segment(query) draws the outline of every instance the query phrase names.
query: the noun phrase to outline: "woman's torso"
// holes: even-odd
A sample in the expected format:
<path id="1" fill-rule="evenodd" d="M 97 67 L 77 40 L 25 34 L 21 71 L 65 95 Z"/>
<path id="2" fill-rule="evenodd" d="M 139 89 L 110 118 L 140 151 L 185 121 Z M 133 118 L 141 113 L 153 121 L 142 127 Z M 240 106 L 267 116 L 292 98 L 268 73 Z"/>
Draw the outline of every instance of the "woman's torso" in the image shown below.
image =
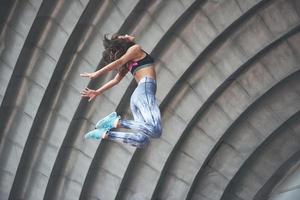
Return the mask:
<path id="1" fill-rule="evenodd" d="M 132 66 L 137 68 L 131 73 L 133 73 L 133 77 L 134 76 L 136 81 L 139 82 L 142 78 L 146 76 L 156 80 L 156 73 L 154 67 L 154 61 L 152 57 L 144 51 L 141 49 L 139 53 L 139 54 L 138 58 L 132 61 L 134 63 L 137 65 L 138 63 L 142 65 L 138 66 Z M 146 60 L 146 62 L 144 62 L 142 61 Z"/>
<path id="2" fill-rule="evenodd" d="M 138 83 L 142 78 L 146 76 L 155 80 L 156 80 L 156 73 L 153 65 L 151 66 L 149 66 L 138 70 L 134 75 L 135 79 L 137 82 Z"/>

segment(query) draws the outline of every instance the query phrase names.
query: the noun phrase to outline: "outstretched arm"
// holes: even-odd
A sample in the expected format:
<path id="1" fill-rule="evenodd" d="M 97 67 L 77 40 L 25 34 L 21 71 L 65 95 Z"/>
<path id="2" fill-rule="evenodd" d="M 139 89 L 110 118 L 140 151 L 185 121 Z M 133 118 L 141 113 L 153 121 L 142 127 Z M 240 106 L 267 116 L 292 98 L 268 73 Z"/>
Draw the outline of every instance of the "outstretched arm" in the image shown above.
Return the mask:
<path id="1" fill-rule="evenodd" d="M 96 90 L 94 90 L 87 88 L 81 92 L 82 96 L 82 97 L 86 97 L 89 98 L 89 102 L 94 99 L 99 95 L 103 93 L 105 91 L 119 83 L 123 78 L 125 76 L 121 76 L 119 73 L 114 77 L 115 78 L 111 80 L 98 89 Z"/>
<path id="2" fill-rule="evenodd" d="M 131 47 L 130 47 L 124 55 L 120 58 L 114 61 L 97 71 L 92 73 L 88 73 L 86 72 L 79 75 L 83 77 L 89 77 L 87 78 L 93 79 L 102 75 L 117 68 L 118 67 L 123 65 L 132 60 L 136 59 L 139 55 L 138 50 L 139 52 L 140 47 L 139 45 L 135 45 Z"/>

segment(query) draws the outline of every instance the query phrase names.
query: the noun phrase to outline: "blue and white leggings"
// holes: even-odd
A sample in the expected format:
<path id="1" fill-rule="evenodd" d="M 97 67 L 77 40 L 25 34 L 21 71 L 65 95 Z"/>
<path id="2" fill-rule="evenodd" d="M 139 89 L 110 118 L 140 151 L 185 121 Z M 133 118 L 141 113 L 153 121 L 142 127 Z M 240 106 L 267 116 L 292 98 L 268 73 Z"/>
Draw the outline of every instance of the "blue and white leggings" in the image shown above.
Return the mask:
<path id="1" fill-rule="evenodd" d="M 156 91 L 156 82 L 154 79 L 147 77 L 143 77 L 139 82 L 137 87 L 133 93 L 131 97 L 130 105 L 134 120 L 130 120 L 120 119 L 119 122 L 121 128 L 129 129 L 134 132 L 124 132 L 113 130 L 108 131 L 108 139 L 118 141 L 129 144 L 136 147 L 141 148 L 145 147 L 149 142 L 149 137 L 156 138 L 160 137 L 162 132 L 161 123 L 161 116 L 159 108 L 156 99 L 155 95 Z"/>

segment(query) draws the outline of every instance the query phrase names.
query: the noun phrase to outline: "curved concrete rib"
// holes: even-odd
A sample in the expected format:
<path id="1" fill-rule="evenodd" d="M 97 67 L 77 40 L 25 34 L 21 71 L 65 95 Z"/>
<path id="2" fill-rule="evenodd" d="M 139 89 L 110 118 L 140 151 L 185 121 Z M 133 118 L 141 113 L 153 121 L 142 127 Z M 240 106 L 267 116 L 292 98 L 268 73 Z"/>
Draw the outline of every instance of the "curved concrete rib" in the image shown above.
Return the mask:
<path id="1" fill-rule="evenodd" d="M 201 5 L 202 5 L 207 1 L 196 1 L 185 12 L 172 26 L 156 46 L 152 52 L 152 54 L 157 56 L 162 53 L 161 52 L 165 51 L 166 47 L 170 45 L 170 43 L 172 43 L 174 39 L 174 34 L 177 34 L 178 30 L 182 29 L 187 24 L 188 20 L 189 17 L 193 17 L 198 9 L 199 9 Z M 120 189 L 118 193 L 117 199 L 122 198 L 133 198 L 130 193 L 128 197 L 124 192 L 124 188 L 128 186 L 128 177 L 130 177 L 132 172 L 133 174 L 134 172 L 133 165 L 135 165 L 137 160 L 139 160 L 141 151 L 139 150 L 135 152 L 135 155 L 133 155 L 133 158 L 129 165 L 128 169 L 129 169 L 124 176 Z M 163 73 L 158 72 L 159 75 L 158 79 L 158 83 L 161 79 L 162 80 L 161 82 L 169 81 L 170 76 L 165 77 L 161 74 L 166 75 L 164 71 Z M 152 188 L 154 184 L 150 184 L 148 188 Z M 137 197 L 140 198 L 150 198 L 149 197 L 142 197 Z M 147 196 L 146 193 L 142 194 Z M 160 59 L 160 62 L 162 62 L 162 59 Z M 166 63 L 162 64 L 160 65 L 166 65 L 164 64 Z M 151 150 L 148 152 L 152 152 Z M 169 88 L 169 86 L 166 87 Z M 173 81 L 172 79 L 171 82 Z"/>
<path id="2" fill-rule="evenodd" d="M 269 199 L 272 200 L 270 199 L 284 200 L 289 198 L 292 199 L 296 199 L 298 198 L 300 194 L 299 185 L 299 176 L 300 167 L 298 166 L 300 165 L 298 161 L 293 167 L 294 168 L 290 170 L 290 174 L 287 175 L 289 176 L 284 177 L 282 181 L 277 185 L 269 196 Z"/>
<path id="3" fill-rule="evenodd" d="M 105 180 L 106 182 L 102 188 L 102 191 L 106 191 L 105 193 L 101 193 L 99 196 L 106 195 L 102 198 L 113 198 L 116 194 L 115 188 L 115 184 L 112 188 L 109 183 L 112 181 L 115 182 L 116 179 L 122 179 L 119 175 L 124 173 L 125 168 L 121 169 L 128 166 L 124 163 L 122 165 L 118 164 L 106 164 L 105 159 L 107 159 L 100 155 L 105 151 L 107 157 L 118 154 L 123 155 L 121 161 L 121 162 L 129 162 L 125 160 L 132 158 L 132 148 L 125 148 L 119 145 L 114 144 L 113 146 L 106 146 L 106 144 L 101 143 L 92 162 L 84 183 L 82 191 L 79 199 L 85 199 L 89 196 L 93 196 L 93 190 L 95 186 L 100 183 L 101 185 L 101 178 L 99 181 L 98 177 L 99 173 L 105 176 Z M 134 25 L 144 22 L 145 17 L 147 22 L 151 17 L 148 13 L 149 10 L 153 12 L 159 7 L 164 2 L 156 1 L 157 2 L 149 1 L 140 1 L 133 11 L 126 20 L 118 32 L 123 33 L 130 33 L 130 30 L 134 30 Z M 128 96 L 126 95 L 132 86 L 129 87 L 118 106 L 117 111 L 119 110 L 120 106 L 122 107 L 124 101 L 128 101 Z M 139 34 L 141 34 L 137 32 L 133 33 L 139 40 Z M 103 164 L 109 167 L 107 171 L 105 166 L 99 165 L 99 163 Z M 114 162 L 114 160 L 109 159 L 109 162 Z M 106 148 L 111 148 L 107 151 Z M 96 193 L 100 191 L 97 189 Z M 103 174 L 101 172 L 103 170 Z"/>
<path id="4" fill-rule="evenodd" d="M 234 21 L 223 30 L 209 43 L 207 47 L 205 47 L 198 57 L 184 73 L 176 82 L 170 91 L 163 100 L 160 106 L 161 110 L 163 111 L 167 106 L 172 99 L 173 97 L 180 88 L 184 86 L 184 84 L 188 79 L 191 74 L 195 73 L 196 70 L 198 70 L 198 63 L 200 63 L 204 62 L 206 58 L 210 55 L 225 42 L 227 41 L 228 37 L 234 33 L 245 21 L 249 20 L 249 18 L 253 16 L 257 10 L 261 9 L 269 3 L 269 0 L 263 0 L 256 4 L 244 13 L 237 19 Z"/>
<path id="5" fill-rule="evenodd" d="M 292 127 L 299 123 L 300 112 L 298 111 L 292 115 L 271 133 L 264 138 L 247 159 L 239 168 L 237 172 L 226 187 L 221 199 L 224 200 L 228 199 L 229 200 L 232 195 L 237 196 L 242 199 L 255 199 L 254 197 L 257 191 L 271 179 L 273 174 L 276 174 L 276 171 L 278 171 L 280 166 L 289 165 L 288 161 L 294 162 L 296 157 L 300 157 L 296 155 L 300 150 L 299 144 L 300 142 L 298 133 L 292 131 Z M 253 183 L 247 183 L 249 186 L 242 184 L 245 178 L 250 178 L 249 172 L 250 173 L 255 175 L 257 180 L 253 181 Z M 257 198 L 267 199 L 267 196 Z M 262 166 L 268 167 L 262 170 Z M 241 190 L 242 187 L 246 187 L 245 189 Z M 280 148 L 280 151 L 277 149 Z"/>
<path id="6" fill-rule="evenodd" d="M 277 43 L 276 41 L 275 43 L 270 46 L 276 45 L 274 44 Z M 288 33 L 287 37 L 289 35 Z M 268 49 L 267 47 L 266 51 Z M 292 34 L 293 34 L 293 33 L 292 32 Z M 280 40 L 281 40 L 281 39 L 280 38 Z M 279 40 L 279 42 L 280 42 L 280 41 Z M 253 60 L 252 59 L 252 61 L 253 61 Z M 169 182 L 168 181 L 168 183 L 169 183 Z M 172 185 L 172 184 L 171 183 L 171 185 Z M 170 185 L 170 187 L 171 187 L 171 186 Z"/>
<path id="7" fill-rule="evenodd" d="M 275 62 L 273 63 L 276 65 L 274 65 L 274 69 L 278 70 L 276 69 L 282 68 L 281 70 L 277 71 L 279 72 L 277 76 L 275 72 L 275 76 L 273 76 L 277 78 L 279 74 L 281 77 L 283 70 L 283 69 L 285 69 L 287 68 L 283 68 L 281 67 L 283 66 L 282 65 L 278 65 L 278 63 L 275 64 Z M 285 63 L 283 62 L 279 62 L 283 64 Z M 277 64 L 278 66 L 279 68 L 277 68 Z M 272 69 L 273 65 L 272 67 L 269 68 Z M 295 42 L 297 41 L 296 39 Z M 286 56 L 285 54 L 284 57 Z M 288 63 L 290 62 L 289 60 Z M 283 60 L 285 60 L 284 58 Z M 272 63 L 271 61 L 270 63 Z"/>
<path id="8" fill-rule="evenodd" d="M 34 177 L 35 175 L 43 172 L 45 176 L 42 180 L 47 181 L 46 171 L 42 166 L 46 167 L 42 163 L 46 162 L 50 163 L 53 158 L 53 153 L 51 158 L 41 159 L 40 154 L 47 154 L 46 146 L 53 150 L 59 146 L 59 140 L 58 136 L 53 143 L 53 135 L 46 131 L 52 122 L 53 125 L 53 119 L 57 114 L 56 107 L 59 96 L 63 95 L 62 91 L 64 91 L 63 86 L 66 82 L 64 80 L 69 76 L 73 61 L 77 59 L 79 50 L 81 43 L 85 41 L 84 37 L 87 37 L 90 32 L 86 26 L 89 22 L 93 22 L 95 15 L 93 15 L 96 11 L 90 13 L 91 19 L 86 18 L 79 20 L 72 33 L 68 40 L 58 61 L 50 81 L 46 89 L 43 99 L 42 99 L 29 134 L 21 159 L 10 195 L 11 199 L 20 198 L 29 198 L 30 194 L 30 187 L 37 181 Z M 46 188 L 39 187 L 41 188 L 34 190 L 41 195 L 45 193 L 41 190 Z M 56 134 L 60 133 L 64 130 L 56 130 Z M 92 4 L 95 10 L 98 7 Z M 58 118 L 65 120 L 60 115 Z M 79 17 L 80 14 L 76 15 Z"/>
<path id="9" fill-rule="evenodd" d="M 15 146 L 19 144 L 18 148 L 23 150 L 28 134 L 44 92 L 44 88 L 46 88 L 56 61 L 57 56 L 63 48 L 65 40 L 68 34 L 67 30 L 63 29 L 62 26 L 64 23 L 63 19 L 60 23 L 56 21 L 72 15 L 73 20 L 68 21 L 70 27 L 72 26 L 72 22 L 76 22 L 76 18 L 70 13 L 65 10 L 71 11 L 70 6 L 77 2 L 66 5 L 62 1 L 55 3 L 55 1 L 44 1 L 42 4 L 29 33 L 14 71 L 12 80 L 10 82 L 1 108 L 15 106 L 12 111 L 14 113 L 6 113 L 6 118 L 7 122 L 12 121 L 12 123 L 6 123 L 6 129 L 9 130 L 8 135 L 4 140 L 9 141 L 3 148 L 1 152 L 5 154 L 6 158 L 1 157 L 6 160 L 11 156 L 15 158 L 13 161 L 15 167 L 11 168 L 14 177 L 20 160 L 22 151 L 17 152 L 17 158 L 14 150 L 9 150 L 15 148 Z M 64 12 L 64 16 L 59 16 L 60 12 Z M 12 164 L 12 160 L 6 162 L 6 164 Z M 5 184 L 12 186 L 12 182 Z M 15 145 L 10 145 L 13 141 Z M 22 188 L 26 188 L 23 184 Z M 13 156 L 9 154 L 14 154 Z"/>
<path id="10" fill-rule="evenodd" d="M 172 183 L 170 182 L 167 183 L 171 185 L 170 187 L 172 187 Z M 177 194 L 178 194 L 178 191 L 174 192 Z M 169 193 L 168 193 L 169 195 L 171 194 Z M 181 167 L 183 167 L 182 165 Z M 186 173 L 188 173 L 187 171 Z M 272 46 L 272 45 L 271 44 L 271 46 Z M 253 60 L 252 59 L 252 61 L 253 61 Z M 246 64 L 247 64 L 247 63 L 246 62 Z M 238 69 L 238 71 L 239 71 L 239 70 Z M 175 149 L 176 149 L 176 148 L 175 147 Z M 174 155 L 175 155 L 175 154 L 174 153 Z M 174 182 L 174 184 L 175 184 L 175 183 Z M 165 183 L 165 185 L 166 185 L 166 184 Z M 175 186 L 174 185 L 174 187 L 175 187 Z M 170 192 L 171 192 L 171 191 L 170 190 Z M 154 196 L 154 198 L 155 198 L 155 197 Z"/>
<path id="11" fill-rule="evenodd" d="M 13 68 L 14 65 L 17 57 L 13 58 L 14 62 L 10 65 L 8 61 L 10 60 L 8 55 L 11 55 L 7 52 L 12 52 L 16 49 L 18 53 L 20 51 L 20 47 L 16 48 L 15 41 L 18 39 L 20 40 L 20 37 L 10 26 L 12 18 L 16 18 L 15 14 L 16 14 L 17 7 L 19 8 L 21 7 L 16 0 L 13 1 L 2 1 L 0 7 L 0 20 L 1 18 L 0 25 L 0 87 L 0 105 L 1 105 L 5 91 L 7 87 L 10 78 L 12 74 Z M 22 42 L 24 43 L 25 38 L 24 40 L 22 37 Z M 14 27 L 15 30 L 18 27 Z M 23 47 L 23 44 L 19 45 Z M 25 4 L 22 5 L 26 5 L 26 2 Z"/>
<path id="12" fill-rule="evenodd" d="M 0 20 L 1 18 L 0 25 L 0 51 L 1 59 L 3 56 L 3 52 L 7 46 L 8 35 L 8 30 L 11 29 L 10 26 L 12 18 L 16 18 L 16 13 L 17 7 L 19 8 L 21 7 L 16 0 L 11 0 L 13 1 L 5 0 L 7 1 L 2 1 L 0 4 Z M 22 4 L 25 5 L 26 5 L 26 3 Z M 1 105 L 1 100 L 0 103 Z"/>
<path id="13" fill-rule="evenodd" d="M 36 18 L 31 28 L 14 69 L 12 77 L 9 82 L 0 110 L 1 126 L 0 124 L 1 142 L 1 169 L 10 172 L 9 177 L 7 173 L 2 173 L 2 180 L 6 180 L 6 188 L 10 188 L 17 169 L 18 164 L 32 123 L 46 86 L 50 78 L 51 73 L 54 68 L 57 56 L 62 49 L 63 45 L 68 34 L 56 21 L 56 18 L 60 12 L 63 6 L 63 1 L 44 1 L 41 6 Z M 58 37 L 53 38 L 54 32 Z M 5 194 L 10 194 L 8 189 Z M 44 71 L 50 72 L 45 75 Z M 62 45 L 58 46 L 58 41 Z"/>
<path id="14" fill-rule="evenodd" d="M 90 146 L 98 144 L 90 141 L 84 142 L 82 138 L 84 133 L 89 129 L 85 123 L 90 116 L 90 110 L 96 108 L 91 108 L 84 98 L 81 102 L 74 115 L 72 115 L 73 119 L 61 146 L 53 167 L 45 195 L 44 199 L 63 198 L 67 196 L 72 196 L 75 198 L 79 198 L 82 186 L 85 181 L 86 174 L 95 152 L 96 148 L 91 149 Z M 90 14 L 94 12 L 97 16 L 93 23 L 103 23 L 103 21 L 98 19 L 104 18 L 105 14 L 102 14 L 97 7 L 99 6 L 99 1 L 94 1 L 89 6 L 86 12 L 87 16 L 83 16 L 87 21 L 87 18 L 94 19 Z M 101 104 L 105 109 L 102 108 L 102 112 L 108 112 L 108 109 L 113 109 L 115 101 L 117 102 L 118 98 L 114 94 L 114 98 L 109 96 L 104 95 L 101 100 Z M 106 0 L 105 6 L 101 6 L 100 10 L 107 14 L 106 12 L 112 13 L 119 12 L 119 9 L 126 9 L 117 4 L 112 6 L 114 10 L 107 10 L 107 4 L 111 6 L 111 2 Z M 132 9 L 136 2 L 134 1 L 127 9 Z M 89 85 L 90 89 L 95 87 L 94 81 Z M 98 117 L 95 114 L 93 121 L 96 122 Z M 80 167 L 72 168 L 76 162 Z M 73 192 L 74 188 L 77 188 L 77 193 Z M 64 191 L 58 190 L 58 188 L 64 188 Z M 119 23 L 124 22 L 120 18 Z M 104 32 L 107 27 L 103 28 Z M 81 166 L 83 162 L 85 166 Z M 102 79 L 101 82 L 106 81 Z M 102 65 L 100 62 L 100 68 Z M 99 108 L 95 110 L 99 111 Z M 74 81 L 75 83 L 76 77 Z"/>
<path id="15" fill-rule="evenodd" d="M 193 119 L 192 119 L 182 135 L 182 136 L 174 148 L 172 154 L 171 152 L 170 157 L 166 164 L 165 170 L 162 174 L 162 178 L 167 175 L 167 171 L 168 169 L 173 167 L 170 166 L 176 165 L 174 166 L 182 167 L 181 165 L 173 163 L 176 156 L 178 156 L 179 152 L 183 152 L 185 151 L 181 148 L 186 148 L 185 141 L 189 135 L 188 133 L 191 131 L 192 127 L 196 124 L 198 119 L 207 112 L 207 110 L 209 107 L 214 105 L 214 99 L 217 99 L 218 96 L 222 94 L 225 89 L 245 71 L 255 62 L 261 57 L 267 53 L 273 48 L 277 46 L 289 37 L 298 32 L 300 27 L 296 27 L 291 30 L 287 33 L 273 41 L 252 57 L 239 67 L 237 69 L 234 73 L 223 82 L 223 84 L 218 87 L 214 92 L 206 101 L 200 109 L 198 110 Z M 159 184 L 171 186 L 172 185 L 172 181 L 168 181 L 167 180 L 168 184 L 164 184 L 164 181 Z M 179 162 L 181 161 L 176 161 Z"/>
<path id="16" fill-rule="evenodd" d="M 268 125 L 265 132 L 260 132 L 261 136 L 265 133 L 267 135 L 273 132 L 280 125 L 282 121 L 286 120 L 285 117 L 289 118 L 292 115 L 296 112 L 295 109 L 289 109 L 281 119 L 278 118 L 277 111 L 273 110 L 275 114 L 270 114 L 270 111 L 268 111 L 269 119 L 264 117 L 267 109 L 262 109 L 264 105 L 268 105 L 273 99 L 278 105 L 281 103 L 281 112 L 284 106 L 292 102 L 281 102 L 279 96 L 284 91 L 283 87 L 287 88 L 287 81 L 295 82 L 300 73 L 300 69 L 295 72 L 289 75 L 279 82 L 260 97 L 245 110 L 238 120 L 229 127 L 223 135 L 226 136 L 234 131 L 236 126 L 240 123 L 240 124 L 244 124 L 242 122 L 248 118 L 251 123 L 250 128 L 252 125 L 255 129 L 256 125 L 257 124 L 253 124 L 256 118 L 261 119 L 266 119 L 261 123 L 265 123 L 266 127 Z M 210 159 L 206 159 L 202 165 L 201 169 L 197 173 L 192 185 L 187 199 L 192 199 L 197 198 L 197 194 L 205 195 L 208 199 L 210 196 L 209 191 L 206 191 L 202 181 L 205 181 L 209 176 L 219 178 L 218 182 L 214 188 L 209 188 L 217 192 L 211 194 L 214 196 L 213 198 L 217 199 L 221 197 L 224 188 L 229 181 L 229 177 L 233 175 L 238 165 L 242 162 L 240 156 L 237 156 L 234 158 L 235 162 L 227 163 L 229 162 L 224 162 L 226 168 L 226 163 L 230 168 L 229 172 L 223 172 L 223 173 L 216 171 L 217 165 L 216 167 L 217 162 L 214 161 L 212 155 L 209 155 Z M 214 155 L 219 152 L 220 154 L 222 149 L 219 150 L 221 142 L 209 153 Z M 263 110 L 260 112 L 253 112 L 251 111 L 256 109 L 255 108 Z M 297 97 L 289 99 L 294 102 L 293 103 L 297 102 Z M 252 133 L 249 128 L 245 130 L 246 134 Z M 271 123 L 272 118 L 276 119 L 277 122 Z M 282 92 L 281 93 L 275 92 L 278 90 Z M 255 136 L 255 131 L 251 130 L 254 134 Z M 243 153 L 252 153 L 247 151 Z M 230 141 L 228 138 L 227 143 Z M 260 141 L 253 141 L 256 142 Z M 223 169 L 226 170 L 227 168 Z"/>
<path id="17" fill-rule="evenodd" d="M 262 1 L 255 5 L 247 11 L 240 17 L 230 25 L 213 40 L 202 52 L 194 62 L 185 72 L 179 79 L 164 99 L 160 106 L 162 112 L 172 100 L 176 93 L 184 87 L 187 80 L 194 72 L 198 68 L 199 64 L 203 62 L 213 52 L 228 39 L 228 37 L 252 16 L 256 13 L 256 11 L 263 8 L 269 1 Z M 193 118 L 187 126 L 185 130 L 170 154 L 164 166 L 154 192 L 151 199 L 155 199 L 159 192 L 160 188 L 163 184 L 163 181 L 166 171 L 169 167 L 170 162 L 174 157 L 177 153 L 178 146 L 181 144 L 181 140 L 183 140 L 185 133 L 194 122 Z M 218 95 L 213 94 L 202 106 L 202 108 L 207 107 L 207 104 L 213 102 L 212 98 L 214 98 Z M 222 83 L 227 86 L 230 81 L 228 81 L 233 79 L 238 76 L 236 72 L 236 74 L 231 76 L 228 80 Z M 223 86 L 220 86 L 220 89 L 224 90 L 227 87 Z M 238 72 L 243 71 L 239 66 Z M 250 63 L 249 61 L 245 63 Z"/>
<path id="18" fill-rule="evenodd" d="M 299 168 L 300 162 L 300 151 L 298 151 L 292 156 L 283 164 L 276 171 L 267 181 L 263 186 L 256 194 L 253 199 L 267 199 L 272 196 L 285 191 L 281 191 L 277 188 L 282 185 L 282 181 L 283 179 L 285 183 L 286 181 L 289 177 L 297 176 L 294 171 L 297 170 L 297 165 Z M 296 185 L 293 185 L 289 188 L 293 190 L 298 188 L 294 186 Z M 289 191 L 284 190 L 287 192 Z"/>
<path id="19" fill-rule="evenodd" d="M 2 1 L 0 5 L 0 20 L 1 18 L 0 27 L 0 38 L 4 38 L 2 36 L 6 30 L 8 25 L 10 22 L 12 18 L 12 17 L 15 13 L 15 12 L 17 5 L 18 2 L 15 0 L 11 0 L 13 1 L 5 0 L 7 1 Z M 3 41 L 2 39 L 1 42 Z"/>
<path id="20" fill-rule="evenodd" d="M 11 77 L 18 58 L 20 57 L 20 52 L 24 45 L 27 36 L 32 25 L 34 19 L 37 14 L 37 10 L 35 10 L 34 6 L 29 3 L 24 1 L 20 2 L 14 1 L 10 1 L 5 3 L 6 4 L 0 7 L 6 10 L 0 13 L 3 14 L 2 19 L 7 19 L 3 21 L 3 28 L 1 29 L 0 42 L 0 56 L 1 54 L 0 63 L 0 81 L 1 85 L 0 94 L 1 98 L 0 103 L 1 104 L 5 94 L 9 81 Z M 9 12 L 7 17 L 3 16 L 5 12 Z M 35 5 L 35 7 L 39 7 L 41 2 L 37 2 L 38 5 Z M 20 20 L 24 23 L 21 24 L 16 22 Z M 33 17 L 28 19 L 26 17 L 28 15 Z M 3 136 L 0 132 L 0 141 Z M 12 7 L 9 10 L 9 4 Z"/>
<path id="21" fill-rule="evenodd" d="M 78 24 L 68 43 L 65 47 L 65 50 L 61 56 L 60 62 L 57 66 L 57 71 L 54 72 L 53 79 L 47 93 L 50 99 L 45 98 L 43 102 L 45 107 L 41 106 L 39 114 L 46 118 L 42 130 L 45 130 L 41 136 L 33 139 L 36 145 L 35 151 L 40 150 L 38 161 L 33 163 L 34 166 L 32 172 L 37 174 L 42 173 L 46 175 L 42 178 L 33 175 L 27 176 L 29 182 L 27 190 L 28 196 L 36 192 L 40 195 L 45 195 L 45 198 L 64 198 L 64 196 L 72 196 L 75 198 L 80 195 L 81 183 L 88 168 L 88 164 L 92 157 L 97 144 L 92 144 L 84 143 L 82 139 L 82 134 L 87 131 L 90 124 L 86 124 L 87 120 L 74 115 L 80 99 L 79 91 L 86 86 L 88 80 L 84 81 L 78 81 L 79 69 L 80 64 L 84 66 L 86 71 L 95 70 L 87 67 L 88 65 L 95 66 L 99 63 L 101 52 L 97 40 L 97 32 L 107 31 L 115 26 L 118 27 L 123 21 L 124 17 L 120 10 L 127 11 L 123 7 L 119 7 L 111 1 L 105 1 L 104 6 L 97 10 L 97 5 L 101 5 L 102 1 L 91 1 L 89 5 L 91 9 L 85 12 L 86 14 L 79 20 Z M 112 100 L 104 96 L 100 101 L 104 101 L 102 105 L 106 104 L 107 109 L 114 107 L 114 102 L 119 100 L 116 98 Z M 77 110 L 83 110 L 83 114 L 91 115 L 90 108 L 84 99 Z M 77 156 L 87 165 L 77 168 L 69 167 Z M 62 186 L 63 192 L 59 190 L 52 194 L 48 195 L 50 191 L 58 185 Z M 39 126 L 38 119 L 31 135 L 42 134 L 37 132 Z M 42 187 L 35 187 L 39 180 L 43 182 Z M 74 145 L 73 151 L 70 150 L 68 145 Z M 110 21 L 114 17 L 119 19 L 115 22 Z M 98 119 L 95 118 L 87 116 L 94 122 Z M 57 167 L 67 165 L 62 170 Z M 69 128 L 68 127 L 72 118 L 74 119 Z M 63 142 L 68 147 L 59 145 Z M 85 60 L 94 61 L 94 63 L 89 63 Z M 76 193 L 72 192 L 74 188 L 77 188 Z M 93 81 L 88 87 L 95 85 Z M 54 95 L 52 94 L 51 90 L 55 90 Z M 80 130 L 75 128 L 80 125 Z M 85 24 L 88 20 L 91 24 Z M 94 10 L 91 14 L 87 12 Z M 70 159 L 62 161 L 63 158 Z M 68 133 L 65 138 L 65 135 L 68 129 Z M 105 18 L 106 14 L 110 17 Z M 106 81 L 105 78 L 100 81 Z M 48 183 L 48 175 L 50 179 Z"/>

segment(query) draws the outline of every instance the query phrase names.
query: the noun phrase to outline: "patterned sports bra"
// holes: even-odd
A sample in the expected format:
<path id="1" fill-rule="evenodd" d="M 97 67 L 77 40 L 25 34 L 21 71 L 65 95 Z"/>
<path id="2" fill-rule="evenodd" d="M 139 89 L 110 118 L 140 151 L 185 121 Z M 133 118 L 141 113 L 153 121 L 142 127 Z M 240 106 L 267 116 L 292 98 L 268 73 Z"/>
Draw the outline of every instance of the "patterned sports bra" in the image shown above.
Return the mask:
<path id="1" fill-rule="evenodd" d="M 149 66 L 150 64 L 151 66 L 154 62 L 154 60 L 147 52 L 143 51 L 146 53 L 146 56 L 142 59 L 136 62 L 131 62 L 129 65 L 128 70 L 134 75 L 138 70 Z"/>

